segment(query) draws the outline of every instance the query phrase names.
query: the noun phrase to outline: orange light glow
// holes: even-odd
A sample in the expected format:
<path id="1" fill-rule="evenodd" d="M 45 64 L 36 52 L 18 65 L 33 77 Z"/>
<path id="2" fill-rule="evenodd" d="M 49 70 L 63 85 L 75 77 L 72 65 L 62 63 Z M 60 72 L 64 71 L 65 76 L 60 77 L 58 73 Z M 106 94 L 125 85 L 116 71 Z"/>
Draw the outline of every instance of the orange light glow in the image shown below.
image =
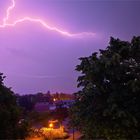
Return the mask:
<path id="1" fill-rule="evenodd" d="M 51 128 L 53 128 L 53 123 L 50 123 L 49 126 Z"/>

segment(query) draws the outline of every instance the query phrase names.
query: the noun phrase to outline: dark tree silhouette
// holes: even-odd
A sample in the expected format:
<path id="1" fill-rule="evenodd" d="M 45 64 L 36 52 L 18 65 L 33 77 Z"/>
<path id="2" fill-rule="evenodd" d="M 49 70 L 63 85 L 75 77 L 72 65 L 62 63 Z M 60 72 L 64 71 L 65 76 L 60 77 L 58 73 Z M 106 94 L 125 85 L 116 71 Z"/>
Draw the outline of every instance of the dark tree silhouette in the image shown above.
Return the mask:
<path id="1" fill-rule="evenodd" d="M 76 67 L 77 71 L 81 72 L 81 76 L 78 77 L 78 85 L 82 90 L 75 94 L 76 98 L 75 104 L 71 110 L 72 115 L 71 116 L 73 125 L 81 130 L 84 135 L 84 140 L 87 140 L 97 138 L 105 138 L 108 140 L 131 140 L 135 139 L 140 136 L 140 37 L 133 37 L 132 42 L 122 41 L 118 39 L 111 38 L 109 45 L 105 50 L 100 50 L 99 53 L 93 53 L 91 56 L 87 57 L 80 58 L 81 64 Z"/>
<path id="2" fill-rule="evenodd" d="M 3 82 L 4 78 L 5 78 L 1 72 L 0 75 L 0 139 L 11 139 L 24 138 L 26 134 L 27 130 L 26 132 L 27 129 L 23 123 L 19 124 L 20 114 L 20 110 L 17 105 L 16 102 L 16 98 L 14 94 L 11 90 L 11 89 L 6 87 Z M 21 132 L 22 129 L 22 134 Z"/>

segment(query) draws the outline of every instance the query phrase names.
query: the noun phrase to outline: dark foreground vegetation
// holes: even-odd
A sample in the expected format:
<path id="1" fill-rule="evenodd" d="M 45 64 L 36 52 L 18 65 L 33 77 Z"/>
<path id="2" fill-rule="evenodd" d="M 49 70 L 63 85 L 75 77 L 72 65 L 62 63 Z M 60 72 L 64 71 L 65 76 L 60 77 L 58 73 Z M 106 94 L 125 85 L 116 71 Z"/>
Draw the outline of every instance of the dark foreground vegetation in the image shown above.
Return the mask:
<path id="1" fill-rule="evenodd" d="M 71 110 L 72 115 L 71 115 L 73 127 L 77 128 L 82 132 L 84 140 L 93 140 L 96 138 L 100 138 L 108 140 L 133 140 L 140 139 L 140 37 L 133 37 L 132 42 L 122 41 L 118 39 L 111 38 L 109 45 L 105 50 L 100 50 L 99 53 L 93 53 L 91 56 L 87 57 L 80 58 L 81 62 L 76 69 L 77 71 L 81 72 L 81 76 L 79 76 L 78 81 L 78 87 L 81 87 L 81 90 L 75 94 L 76 98 L 76 102 Z"/>
<path id="2" fill-rule="evenodd" d="M 80 131 L 82 135 L 81 139 L 86 140 L 93 140 L 97 139 L 108 140 L 135 140 L 140 139 L 140 37 L 133 37 L 132 42 L 122 41 L 118 39 L 111 38 L 109 45 L 105 50 L 99 50 L 99 53 L 94 53 L 88 57 L 84 57 L 80 58 L 81 62 L 76 68 L 77 71 L 81 72 L 81 76 L 78 77 L 78 86 L 81 90 L 75 94 L 75 100 L 68 108 L 62 101 L 70 99 L 73 100 L 73 97 L 63 94 L 55 94 L 52 96 L 49 92 L 46 94 L 39 93 L 35 95 L 26 95 L 20 96 L 13 93 L 11 89 L 6 87 L 3 82 L 4 78 L 5 78 L 1 72 L 0 75 L 0 139 L 23 139 L 27 137 L 31 132 L 31 128 L 35 127 L 39 123 L 43 127 L 48 127 L 47 122 L 52 119 L 57 119 L 61 125 L 66 118 L 70 119 L 70 124 L 74 131 L 76 129 Z M 38 104 L 49 105 L 44 112 L 34 110 L 34 106 Z M 50 107 L 54 107 L 55 104 L 55 109 Z"/>
<path id="3" fill-rule="evenodd" d="M 0 139 L 23 139 L 27 136 L 28 128 L 28 124 L 25 120 L 21 121 L 21 116 L 22 112 L 20 108 L 17 104 L 16 101 L 16 97 L 12 91 L 11 90 L 11 89 L 6 87 L 3 82 L 4 78 L 5 78 L 1 72 L 0 74 Z"/>

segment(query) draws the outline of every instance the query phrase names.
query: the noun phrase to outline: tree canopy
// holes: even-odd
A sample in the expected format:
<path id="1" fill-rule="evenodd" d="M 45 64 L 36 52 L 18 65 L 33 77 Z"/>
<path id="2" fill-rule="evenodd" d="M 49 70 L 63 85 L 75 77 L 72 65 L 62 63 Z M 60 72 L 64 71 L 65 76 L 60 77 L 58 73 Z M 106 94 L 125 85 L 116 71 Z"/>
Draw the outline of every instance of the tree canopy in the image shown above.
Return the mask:
<path id="1" fill-rule="evenodd" d="M 86 140 L 97 138 L 104 138 L 108 140 L 122 140 L 135 139 L 140 136 L 140 37 L 133 37 L 130 42 L 126 41 L 122 41 L 119 39 L 115 39 L 111 37 L 110 42 L 108 46 L 105 50 L 99 50 L 99 53 L 95 52 L 90 57 L 84 57 L 80 58 L 81 63 L 75 67 L 77 71 L 81 72 L 81 76 L 78 77 L 78 87 L 81 87 L 81 90 L 75 94 L 76 99 L 74 104 L 71 110 L 72 116 L 71 114 L 72 121 L 74 126 L 81 130 L 84 135 L 84 140 L 88 139 Z"/>
<path id="2" fill-rule="evenodd" d="M 1 72 L 0 74 L 0 139 L 11 139 L 24 138 L 26 134 L 26 128 L 25 124 L 19 124 L 20 116 L 20 111 L 19 107 L 18 107 L 16 102 L 16 98 L 14 94 L 11 90 L 11 89 L 6 87 L 3 82 L 3 81 L 5 77 Z"/>

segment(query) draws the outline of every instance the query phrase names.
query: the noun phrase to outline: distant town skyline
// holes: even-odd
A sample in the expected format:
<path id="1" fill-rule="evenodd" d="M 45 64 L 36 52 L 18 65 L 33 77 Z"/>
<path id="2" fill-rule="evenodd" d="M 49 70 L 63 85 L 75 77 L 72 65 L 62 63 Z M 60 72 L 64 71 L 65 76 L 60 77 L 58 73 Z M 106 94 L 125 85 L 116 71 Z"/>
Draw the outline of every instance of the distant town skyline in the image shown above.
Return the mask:
<path id="1" fill-rule="evenodd" d="M 46 92 L 49 90 L 52 92 L 59 92 L 72 93 L 77 91 L 77 78 L 80 73 L 75 72 L 75 68 L 79 63 L 78 57 L 88 56 L 92 53 L 101 49 L 105 49 L 108 44 L 110 36 L 124 40 L 130 40 L 134 35 L 136 36 L 140 35 L 140 28 L 139 30 L 140 21 L 138 14 L 140 11 L 140 1 L 100 1 L 92 0 L 94 1 L 72 0 L 73 1 L 59 0 L 16 0 L 16 7 L 10 11 L 9 19 L 5 19 L 10 23 L 24 17 L 31 17 L 34 19 L 41 19 L 52 27 L 56 27 L 61 30 L 66 32 L 67 35 L 82 33 L 79 37 L 68 37 L 55 30 L 53 31 L 48 29 L 44 30 L 44 27 L 40 26 L 40 21 L 36 23 L 29 22 L 28 19 L 21 24 L 17 24 L 14 28 L 9 26 L 5 28 L 0 28 L 0 71 L 6 76 L 5 83 L 7 86 L 11 87 L 15 93 L 23 94 L 27 94 L 41 92 Z M 3 18 L 6 17 L 6 11 L 11 2 L 10 0 L 1 0 L 0 3 L 1 7 L 0 12 L 0 25 L 4 25 L 4 21 Z"/>

